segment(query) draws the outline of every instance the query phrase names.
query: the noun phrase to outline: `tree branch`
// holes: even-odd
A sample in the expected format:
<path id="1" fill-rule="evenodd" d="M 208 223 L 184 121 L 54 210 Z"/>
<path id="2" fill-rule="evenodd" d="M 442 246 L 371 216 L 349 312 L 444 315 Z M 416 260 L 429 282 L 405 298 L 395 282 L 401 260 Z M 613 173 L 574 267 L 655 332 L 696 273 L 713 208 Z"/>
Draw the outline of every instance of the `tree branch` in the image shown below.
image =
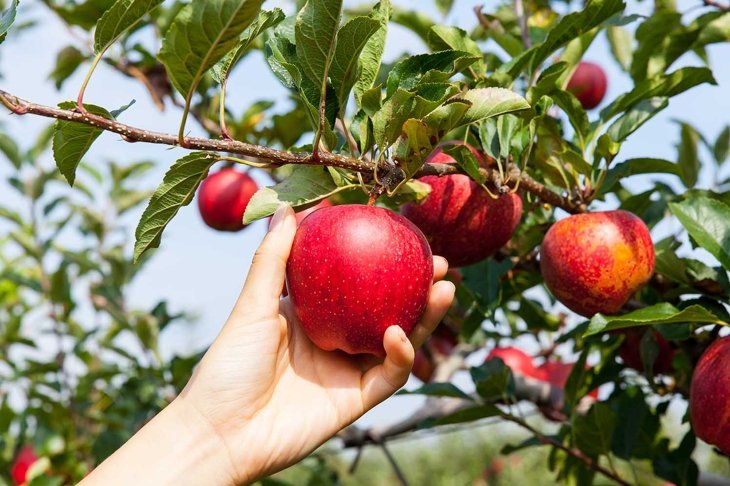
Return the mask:
<path id="1" fill-rule="evenodd" d="M 31 114 L 45 117 L 85 124 L 118 134 L 127 142 L 142 142 L 180 147 L 181 142 L 185 149 L 230 153 L 250 157 L 276 165 L 292 164 L 309 165 L 322 165 L 342 168 L 365 174 L 372 174 L 375 169 L 375 163 L 366 159 L 359 159 L 320 150 L 316 157 L 307 152 L 292 152 L 256 145 L 234 140 L 185 137 L 181 141 L 177 135 L 145 130 L 94 114 L 62 109 L 29 102 L 0 89 L 0 102 L 16 115 Z M 508 163 L 506 167 L 506 178 L 502 179 L 498 171 L 491 169 L 479 169 L 498 190 L 504 189 L 515 190 L 520 187 L 532 193 L 543 201 L 571 213 L 585 212 L 587 208 L 583 201 L 574 201 L 551 190 L 522 171 L 513 163 Z M 442 176 L 446 175 L 464 173 L 462 169 L 455 164 L 426 164 L 416 173 L 415 177 L 430 175 Z"/>
<path id="2" fill-rule="evenodd" d="M 506 415 L 504 418 L 524 428 L 529 431 L 542 443 L 559 449 L 565 452 L 569 455 L 581 461 L 589 468 L 613 480 L 617 483 L 623 486 L 630 486 L 630 484 L 612 471 L 601 466 L 598 461 L 588 456 L 581 450 L 577 448 L 567 446 L 551 437 L 546 436 L 523 420 L 512 415 Z"/>
<path id="3" fill-rule="evenodd" d="M 715 0 L 703 0 L 703 4 L 706 6 L 710 7 L 714 7 L 718 9 L 726 12 L 730 12 L 730 5 L 721 3 Z"/>

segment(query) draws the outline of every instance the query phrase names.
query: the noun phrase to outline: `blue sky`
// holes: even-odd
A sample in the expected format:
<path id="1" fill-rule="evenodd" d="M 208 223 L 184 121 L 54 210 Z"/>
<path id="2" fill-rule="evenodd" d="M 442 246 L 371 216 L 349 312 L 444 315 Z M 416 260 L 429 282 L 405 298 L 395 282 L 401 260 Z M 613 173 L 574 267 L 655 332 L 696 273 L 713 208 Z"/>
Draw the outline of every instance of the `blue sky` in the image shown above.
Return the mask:
<path id="1" fill-rule="evenodd" d="M 217 233 L 203 225 L 195 204 L 182 210 L 164 234 L 162 249 L 137 280 L 129 296 L 133 304 L 150 305 L 165 297 L 174 310 L 185 310 L 198 315 L 194 324 L 173 329 L 164 338 L 165 351 L 200 349 L 215 337 L 238 294 L 254 251 L 265 231 L 265 222 L 258 222 L 237 234 Z M 0 51 L 0 68 L 4 77 L 0 82 L 2 89 L 36 102 L 53 105 L 62 100 L 74 99 L 84 73 L 83 67 L 57 92 L 47 77 L 53 66 L 57 52 L 68 44 L 79 44 L 78 36 L 71 33 L 37 2 L 24 3 L 19 16 L 20 22 L 33 18 L 42 21 L 42 27 L 26 31 L 16 37 L 11 33 Z M 641 156 L 675 159 L 679 130 L 673 119 L 688 120 L 712 141 L 730 118 L 730 45 L 710 46 L 708 51 L 719 86 L 702 86 L 673 99 L 668 109 L 637 132 L 625 143 L 618 161 Z M 174 108 L 160 114 L 154 107 L 142 86 L 102 66 L 93 77 L 85 101 L 115 108 L 136 99 L 137 103 L 120 119 L 134 126 L 176 133 L 180 112 Z M 129 162 L 145 159 L 153 159 L 159 164 L 142 183 L 151 189 L 160 181 L 167 167 L 183 154 L 183 150 L 150 145 L 125 143 L 114 134 L 103 134 L 84 159 L 95 166 L 110 160 Z M 259 54 L 253 54 L 238 67 L 229 82 L 228 104 L 238 112 L 253 101 L 267 99 L 285 102 L 287 94 L 272 75 Z M 630 80 L 613 61 L 603 34 L 589 51 L 585 58 L 603 64 L 609 76 L 608 100 L 631 88 Z M 388 39 L 386 58 L 391 59 L 404 52 L 424 52 L 425 48 L 416 36 L 402 28 L 393 25 Z M 48 121 L 40 118 L 9 116 L 3 113 L 0 117 L 4 129 L 20 138 L 27 136 L 30 141 Z M 398 397 L 373 413 L 364 421 L 376 422 L 403 414 L 419 399 Z M 460 0 L 445 22 L 470 29 L 476 24 L 471 8 L 486 2 Z M 649 13 L 652 2 L 630 2 L 626 13 Z M 419 9 L 439 19 L 431 1 L 419 0 Z M 130 216 L 128 233 L 131 240 L 141 209 Z M 700 65 L 699 58 L 686 56 L 674 65 Z M 638 176 L 631 179 L 632 188 L 641 189 L 647 176 Z M 679 1 L 680 11 L 687 11 L 701 1 Z M 254 170 L 252 174 L 262 186 L 270 183 L 267 176 Z M 204 134 L 191 120 L 187 129 L 194 134 Z M 704 171 L 699 185 L 710 183 L 710 173 Z M 270 8 L 286 2 L 266 1 L 263 7 Z M 8 175 L 8 165 L 0 163 L 0 175 Z M 393 0 L 406 8 L 414 2 Z M 706 10 L 695 10 L 687 15 L 694 16 Z M 345 2 L 354 6 L 364 2 Z M 487 10 L 497 3 L 488 2 Z"/>

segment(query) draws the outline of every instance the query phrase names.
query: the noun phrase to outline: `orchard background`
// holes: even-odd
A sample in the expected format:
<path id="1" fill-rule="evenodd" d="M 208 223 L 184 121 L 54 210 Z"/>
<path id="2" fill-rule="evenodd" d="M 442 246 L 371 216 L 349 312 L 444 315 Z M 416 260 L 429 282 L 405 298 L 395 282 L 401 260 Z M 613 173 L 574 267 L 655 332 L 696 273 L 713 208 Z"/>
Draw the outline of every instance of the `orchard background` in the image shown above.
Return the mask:
<path id="1" fill-rule="evenodd" d="M 686 414 L 690 377 L 700 355 L 728 322 L 730 250 L 729 147 L 730 17 L 727 4 L 713 1 L 553 3 L 524 1 L 503 4 L 455 1 L 392 2 L 381 65 L 356 51 L 367 38 L 376 55 L 390 2 L 344 2 L 342 22 L 354 22 L 336 36 L 321 19 L 342 7 L 339 1 L 263 2 L 268 13 L 257 17 L 260 2 L 237 0 L 177 2 L 91 0 L 86 2 L 28 2 L 6 5 L 0 21 L 3 105 L 18 113 L 3 117 L 0 215 L 0 482 L 11 484 L 20 459 L 33 464 L 25 478 L 33 485 L 74 483 L 175 396 L 226 317 L 267 223 L 255 222 L 237 234 L 214 232 L 204 226 L 194 205 L 184 206 L 212 163 L 225 158 L 275 165 L 249 170 L 260 187 L 284 183 L 249 203 L 248 219 L 268 216 L 279 198 L 303 207 L 329 195 L 332 202 L 367 202 L 370 191 L 380 203 L 392 208 L 427 195 L 427 187 L 403 179 L 424 173 L 424 157 L 442 140 L 464 140 L 496 157 L 508 181 L 494 164 L 480 172 L 467 152 L 453 151 L 461 171 L 510 190 L 527 174 L 535 184 L 516 187 L 525 207 L 513 240 L 492 257 L 462 269 L 456 305 L 444 324 L 460 333 L 458 346 L 436 365 L 435 379 L 452 385 L 409 383 L 411 393 L 390 399 L 313 456 L 267 484 L 499 484 L 531 483 L 730 484 L 728 458 L 695 438 Z M 638 215 L 650 226 L 657 253 L 654 277 L 616 317 L 574 315 L 546 293 L 535 252 L 551 223 L 585 207 L 592 211 L 622 208 Z M 623 325 L 654 326 L 673 348 L 670 369 L 658 376 L 631 369 L 618 352 L 627 335 L 606 331 Z M 541 364 L 545 361 L 579 362 L 565 386 L 544 387 L 484 356 L 498 345 L 519 347 Z M 608 75 L 608 92 L 599 108 L 587 111 L 562 89 L 581 58 L 599 63 Z M 221 138 L 220 69 L 208 70 L 228 52 L 241 47 L 242 59 L 230 71 L 225 99 L 227 131 L 235 139 L 287 152 L 263 152 Z M 92 126 L 47 118 L 75 118 L 76 101 L 95 54 L 101 59 L 82 97 L 98 124 L 115 129 L 109 112 L 129 127 L 99 136 Z M 352 72 L 333 71 L 300 36 L 311 29 L 343 59 L 360 59 Z M 211 43 L 189 34 L 206 55 L 180 64 L 186 37 L 169 34 L 203 25 L 220 35 Z M 183 143 L 195 150 L 144 143 L 145 130 L 164 132 L 175 145 L 182 114 L 190 112 L 181 133 L 217 142 Z M 174 162 L 188 155 L 168 177 L 180 176 L 168 199 L 152 198 L 163 219 L 142 215 L 150 196 Z M 655 333 L 639 340 L 639 369 L 662 359 Z M 316 79 L 329 81 L 326 116 L 320 121 Z M 349 144 L 339 123 L 330 123 L 338 110 L 353 139 Z M 321 128 L 324 144 L 314 159 L 311 145 Z M 730 403 L 730 393 L 717 378 L 721 403 Z M 597 403 L 580 397 L 600 386 Z M 394 67 L 401 58 L 435 52 L 442 54 L 416 58 Z M 217 23 L 219 11 L 237 22 Z M 417 91 L 422 105 L 407 105 Z M 152 250 L 167 223 L 159 251 Z M 103 30 L 94 28 L 108 9 Z M 207 4 L 203 14 L 184 15 Z M 318 168 L 335 163 L 335 173 Z"/>

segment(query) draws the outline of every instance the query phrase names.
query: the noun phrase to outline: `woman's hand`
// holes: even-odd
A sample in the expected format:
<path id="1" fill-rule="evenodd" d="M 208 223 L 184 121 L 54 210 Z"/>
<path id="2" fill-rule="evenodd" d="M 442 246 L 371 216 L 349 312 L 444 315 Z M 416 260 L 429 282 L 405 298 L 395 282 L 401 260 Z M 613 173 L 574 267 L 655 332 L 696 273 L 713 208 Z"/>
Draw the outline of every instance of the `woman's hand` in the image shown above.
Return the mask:
<path id="1" fill-rule="evenodd" d="M 209 471 L 207 477 L 199 476 L 206 484 L 245 484 L 295 463 L 404 385 L 412 367 L 415 347 L 420 346 L 440 321 L 452 302 L 454 291 L 453 283 L 440 280 L 448 270 L 444 258 L 434 257 L 435 280 L 424 315 L 408 339 L 399 326 L 390 326 L 384 336 L 385 360 L 324 351 L 316 347 L 303 333 L 288 298 L 280 298 L 285 279 L 286 264 L 296 229 L 295 215 L 289 206 L 281 206 L 273 217 L 270 230 L 256 253 L 243 290 L 229 318 L 181 395 L 138 434 L 155 425 L 155 421 L 169 411 L 166 422 L 185 421 L 188 435 L 204 437 L 194 441 L 200 452 L 190 455 L 211 465 L 199 465 L 198 471 Z M 189 472 L 173 480 L 196 485 L 193 472 Z M 175 449 L 182 454 L 185 431 L 181 435 Z M 109 462 L 135 442 L 136 436 L 109 460 Z M 149 433 L 144 442 L 155 441 L 155 433 Z M 129 468 L 140 470 L 138 465 L 128 464 Z M 163 443 L 156 445 L 155 450 L 165 447 Z"/>

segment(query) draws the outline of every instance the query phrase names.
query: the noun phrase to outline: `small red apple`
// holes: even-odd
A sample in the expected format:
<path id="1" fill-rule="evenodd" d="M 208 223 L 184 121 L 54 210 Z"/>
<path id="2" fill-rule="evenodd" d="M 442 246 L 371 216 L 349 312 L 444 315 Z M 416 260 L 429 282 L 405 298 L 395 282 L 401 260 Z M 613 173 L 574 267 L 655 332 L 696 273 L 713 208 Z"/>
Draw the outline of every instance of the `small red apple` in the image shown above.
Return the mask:
<path id="1" fill-rule="evenodd" d="M 27 475 L 30 467 L 39 459 L 32 446 L 27 445 L 21 448 L 11 467 L 10 473 L 13 480 L 16 485 L 21 485 L 27 483 Z"/>
<path id="2" fill-rule="evenodd" d="M 730 455 L 730 399 L 730 335 L 714 341 L 701 356 L 696 366 L 691 380 L 689 402 L 691 424 L 696 436 L 704 441 L 717 447 L 726 455 Z"/>
<path id="3" fill-rule="evenodd" d="M 605 96 L 607 88 L 607 77 L 603 69 L 597 64 L 590 62 L 582 61 L 578 65 L 567 85 L 566 90 L 572 93 L 577 97 L 584 109 L 592 109 L 599 105 Z"/>
<path id="4" fill-rule="evenodd" d="M 475 263 L 493 254 L 501 247 L 509 241 L 520 220 L 522 209 L 522 201 L 518 195 L 511 192 L 494 199 L 481 187 L 466 175 L 456 174 L 441 177 L 435 176 L 425 176 L 418 179 L 431 186 L 431 192 L 423 202 L 405 204 L 401 210 L 402 214 L 422 230 L 428 240 L 434 254 L 445 257 L 452 268 Z M 439 147 L 428 157 L 427 162 L 450 164 L 456 161 Z M 467 145 L 482 166 L 486 165 L 485 157 L 472 147 Z"/>
<path id="5" fill-rule="evenodd" d="M 201 183 L 198 194 L 198 204 L 200 213 L 204 222 L 211 228 L 221 231 L 238 231 L 244 228 L 243 217 L 246 207 L 254 193 L 258 190 L 257 184 L 248 174 L 240 172 L 230 167 L 226 167 L 210 175 Z"/>
<path id="6" fill-rule="evenodd" d="M 431 382 L 435 369 L 436 361 L 448 357 L 452 352 L 458 343 L 458 336 L 449 328 L 442 324 L 434 332 L 424 345 L 416 351 L 412 370 L 412 374 L 424 383 Z M 423 348 L 427 345 L 430 352 L 430 357 Z"/>
<path id="7" fill-rule="evenodd" d="M 301 222 L 295 237 L 287 265 L 287 279 L 290 298 L 305 333 L 319 347 L 325 350 L 339 349 L 351 354 L 366 353 L 384 356 L 383 337 L 388 326 L 399 324 L 408 335 L 425 309 L 433 277 L 433 261 L 431 251 L 423 234 L 407 219 L 384 208 L 359 205 L 338 205 L 317 210 Z"/>
<path id="8" fill-rule="evenodd" d="M 554 224 L 545 235 L 540 252 L 540 267 L 547 287 L 558 300 L 576 313 L 589 317 L 596 313 L 615 314 L 651 277 L 654 267 L 654 249 L 648 228 L 640 218 L 625 210 L 607 211 L 573 215 Z"/>
<path id="9" fill-rule="evenodd" d="M 626 366 L 641 372 L 645 371 L 643 361 L 641 355 L 641 341 L 645 332 L 651 332 L 659 349 L 659 353 L 654 362 L 652 370 L 653 374 L 668 374 L 673 370 L 673 366 L 672 362 L 675 355 L 676 351 L 668 341 L 656 330 L 647 331 L 640 328 L 628 328 L 628 329 L 617 331 L 625 335 L 624 341 L 618 351 L 618 354 L 621 358 Z"/>
<path id="10" fill-rule="evenodd" d="M 296 220 L 298 225 L 309 215 L 315 211 L 327 207 L 331 207 L 332 203 L 327 199 L 325 199 L 313 206 L 304 210 L 297 212 L 295 215 Z"/>
<path id="11" fill-rule="evenodd" d="M 530 356 L 520 349 L 515 347 L 499 347 L 491 350 L 485 361 L 488 361 L 495 358 L 499 358 L 503 361 L 505 365 L 509 367 L 513 373 L 532 378 L 539 378 L 540 375 L 534 365 L 533 360 Z"/>
<path id="12" fill-rule="evenodd" d="M 575 364 L 576 363 L 570 363 L 554 361 L 546 361 L 537 368 L 539 378 L 559 388 L 564 389 Z M 589 392 L 588 395 L 593 398 L 598 398 L 598 388 Z"/>

